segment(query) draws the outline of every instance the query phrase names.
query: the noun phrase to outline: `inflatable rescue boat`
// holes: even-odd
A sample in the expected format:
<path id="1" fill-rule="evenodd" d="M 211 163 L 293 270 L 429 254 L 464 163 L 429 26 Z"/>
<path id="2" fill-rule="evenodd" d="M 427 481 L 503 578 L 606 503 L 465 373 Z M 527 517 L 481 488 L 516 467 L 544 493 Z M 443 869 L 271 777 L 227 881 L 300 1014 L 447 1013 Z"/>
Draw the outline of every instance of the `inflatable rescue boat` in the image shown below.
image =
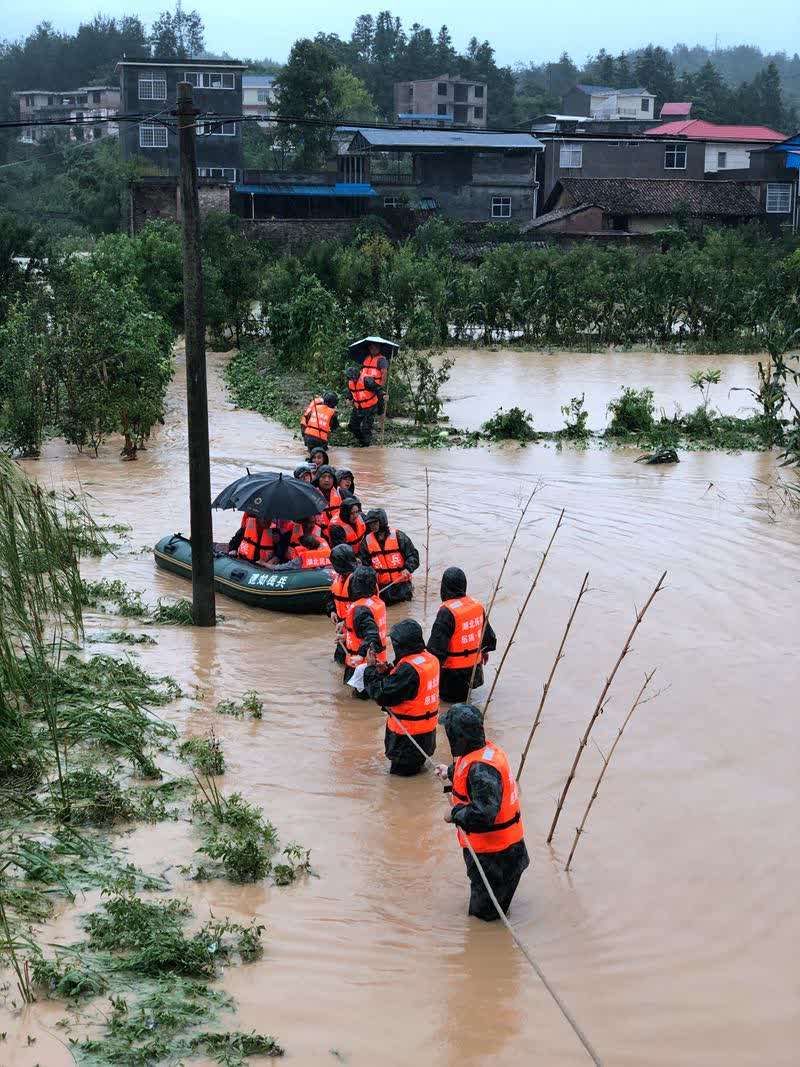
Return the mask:
<path id="1" fill-rule="evenodd" d="M 334 573 L 328 568 L 301 570 L 271 570 L 221 552 L 215 552 L 214 561 L 215 587 L 217 591 L 249 605 L 282 612 L 311 614 L 324 612 L 326 598 Z M 191 544 L 188 539 L 177 533 L 161 539 L 153 549 L 157 567 L 191 579 Z"/>

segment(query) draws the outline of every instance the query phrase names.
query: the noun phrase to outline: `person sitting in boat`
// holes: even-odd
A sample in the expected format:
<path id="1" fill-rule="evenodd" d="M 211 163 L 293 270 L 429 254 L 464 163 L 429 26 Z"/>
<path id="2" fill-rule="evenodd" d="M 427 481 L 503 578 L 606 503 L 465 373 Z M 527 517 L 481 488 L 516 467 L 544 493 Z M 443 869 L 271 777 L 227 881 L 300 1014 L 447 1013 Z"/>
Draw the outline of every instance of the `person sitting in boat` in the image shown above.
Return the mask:
<path id="1" fill-rule="evenodd" d="M 364 516 L 367 530 L 360 552 L 361 561 L 373 567 L 377 574 L 381 598 L 389 605 L 411 600 L 413 595 L 411 574 L 419 567 L 419 553 L 411 540 L 402 530 L 390 530 L 385 509 L 372 509 Z"/>
<path id="2" fill-rule="evenodd" d="M 268 524 L 254 514 L 246 512 L 242 514 L 240 527 L 228 543 L 228 555 L 241 558 L 253 563 L 263 563 L 265 559 L 272 549 L 272 535 Z"/>
<path id="3" fill-rule="evenodd" d="M 293 477 L 298 480 L 308 483 L 312 482 L 314 475 L 314 470 L 310 463 L 304 462 L 296 467 L 293 473 Z"/>
<path id="4" fill-rule="evenodd" d="M 325 535 L 332 519 L 338 516 L 342 498 L 335 486 L 335 471 L 331 466 L 324 464 L 317 469 L 316 477 L 314 483 L 327 502 L 327 506 L 317 519 Z"/>
<path id="5" fill-rule="evenodd" d="M 347 427 L 363 447 L 371 445 L 375 415 L 378 411 L 382 392 L 381 388 L 370 374 L 361 370 L 358 366 L 353 365 L 346 368 L 347 383 L 353 409 Z"/>
<path id="6" fill-rule="evenodd" d="M 452 703 L 462 702 L 467 699 L 471 688 L 479 688 L 483 683 L 483 668 L 490 652 L 495 650 L 497 645 L 496 636 L 486 616 L 484 606 L 467 595 L 467 579 L 463 570 L 457 567 L 448 567 L 443 574 L 441 582 L 441 605 L 432 626 L 427 648 L 441 663 L 440 692 L 442 700 Z"/>
<path id="7" fill-rule="evenodd" d="M 322 529 L 317 520 L 317 516 L 311 516 L 300 520 L 299 522 L 294 523 L 289 546 L 293 547 L 298 544 L 303 536 L 310 536 L 322 539 L 323 535 Z"/>
<path id="8" fill-rule="evenodd" d="M 271 542 L 267 552 L 260 561 L 263 566 L 272 567 L 282 565 L 290 561 L 291 539 L 295 524 L 290 520 L 275 520 L 270 524 L 269 531 Z"/>
<path id="9" fill-rule="evenodd" d="M 320 537 L 309 534 L 301 537 L 298 543 L 289 549 L 289 559 L 299 561 L 301 569 L 317 569 L 330 566 L 331 549 L 325 540 Z"/>
<path id="10" fill-rule="evenodd" d="M 315 397 L 310 401 L 302 415 L 300 421 L 301 434 L 309 450 L 317 446 L 327 447 L 331 431 L 338 427 L 337 411 L 338 397 L 336 393 L 328 391 L 321 396 Z"/>
<path id="11" fill-rule="evenodd" d="M 377 578 L 373 568 L 358 566 L 353 573 L 349 583 L 350 600 L 341 630 L 341 639 L 344 650 L 345 661 L 344 682 L 348 682 L 357 666 L 364 662 L 368 650 L 372 651 L 377 663 L 385 663 L 387 658 L 386 645 L 387 624 L 386 619 L 386 607 L 377 594 Z M 354 694 L 366 699 L 366 694 L 360 695 L 353 690 Z"/>
<path id="12" fill-rule="evenodd" d="M 366 530 L 366 525 L 360 513 L 360 502 L 354 497 L 345 497 L 340 506 L 338 515 L 330 522 L 328 529 L 329 540 L 336 536 L 338 541 L 338 534 L 334 536 L 334 530 L 341 529 L 344 535 L 344 543 L 349 544 L 355 553 L 359 553 Z"/>
<path id="13" fill-rule="evenodd" d="M 311 449 L 309 455 L 309 461 L 312 471 L 312 482 L 316 477 L 321 466 L 329 464 L 329 459 L 327 451 L 320 445 Z"/>
<path id="14" fill-rule="evenodd" d="M 326 601 L 325 611 L 337 627 L 342 627 L 350 602 L 349 586 L 351 577 L 358 564 L 357 557 L 349 545 L 341 543 L 331 548 L 330 563 L 335 573 Z M 338 640 L 334 652 L 334 661 L 344 665 L 344 647 Z"/>
<path id="15" fill-rule="evenodd" d="M 345 468 L 341 468 L 336 470 L 336 485 L 342 497 L 355 497 L 356 493 L 354 476 L 351 470 Z"/>

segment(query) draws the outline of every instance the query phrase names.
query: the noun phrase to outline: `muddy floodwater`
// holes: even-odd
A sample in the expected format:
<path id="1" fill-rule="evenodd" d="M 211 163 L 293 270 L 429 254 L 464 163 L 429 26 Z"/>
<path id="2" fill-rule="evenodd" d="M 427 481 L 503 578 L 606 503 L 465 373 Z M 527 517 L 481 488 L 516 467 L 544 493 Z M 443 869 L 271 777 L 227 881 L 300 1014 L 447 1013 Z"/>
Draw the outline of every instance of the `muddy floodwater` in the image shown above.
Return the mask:
<path id="1" fill-rule="evenodd" d="M 488 717 L 488 732 L 516 762 L 581 578 L 589 569 L 592 589 L 577 618 L 520 786 L 531 862 L 510 917 L 608 1065 L 796 1065 L 800 1033 L 798 768 L 800 764 L 797 639 L 800 597 L 800 517 L 772 505 L 763 484 L 777 473 L 771 455 L 686 454 L 677 467 L 641 467 L 627 450 L 506 447 L 454 451 L 334 450 L 334 462 L 353 468 L 364 506 L 382 505 L 425 553 L 425 465 L 430 469 L 432 510 L 430 602 L 423 603 L 421 571 L 413 605 L 390 609 L 390 623 L 410 613 L 429 627 L 436 609 L 439 576 L 447 564 L 465 568 L 475 595 L 488 598 L 521 499 L 541 480 L 492 617 L 502 647 L 560 508 L 566 517 L 501 678 Z M 185 731 L 222 737 L 228 766 L 222 786 L 261 804 L 283 838 L 310 846 L 316 876 L 287 888 L 187 882 L 176 871 L 197 845 L 183 822 L 147 826 L 124 840 L 132 858 L 149 870 L 169 871 L 176 892 L 188 896 L 200 920 L 212 912 L 267 922 L 264 959 L 226 972 L 224 984 L 240 1003 L 239 1026 L 275 1034 L 293 1064 L 448 1066 L 586 1064 L 588 1057 L 504 929 L 467 918 L 465 868 L 434 776 L 391 779 L 382 753 L 383 717 L 374 706 L 351 699 L 332 660 L 330 621 L 260 612 L 219 597 L 224 620 L 215 631 L 162 627 L 155 647 L 140 652 L 145 668 L 173 674 L 192 698 L 165 712 Z M 118 557 L 86 564 L 87 575 L 122 578 L 148 595 L 188 595 L 185 581 L 155 570 L 150 554 L 135 551 L 188 524 L 183 371 L 178 368 L 165 425 L 135 464 L 122 464 L 110 445 L 96 461 L 54 443 L 27 469 L 47 483 L 82 483 L 100 512 L 132 525 L 131 546 Z M 472 426 L 502 403 L 522 402 L 557 427 L 559 405 L 584 390 L 594 415 L 623 384 L 656 384 L 659 403 L 686 402 L 688 368 L 723 365 L 720 358 L 655 356 L 531 357 L 524 371 L 503 353 L 460 353 L 450 390 Z M 586 752 L 551 849 L 544 842 L 559 791 L 585 723 L 640 606 L 665 568 L 670 574 L 619 674 L 595 737 L 605 752 L 647 669 L 656 668 L 661 695 L 638 710 L 616 754 L 568 876 L 562 868 L 602 757 L 593 745 Z M 302 450 L 285 430 L 228 404 L 219 375 L 226 357 L 210 358 L 211 450 L 214 491 L 250 467 L 292 469 Z M 71 1061 L 56 1023 L 64 1008 L 44 1001 L 21 1018 L 1 1018 L 0 1062 L 8 1067 L 58 1067 Z M 214 703 L 252 688 L 264 695 L 264 720 L 243 722 L 215 715 Z M 74 912 L 69 911 L 42 939 L 75 939 Z M 215 515 L 216 538 L 233 533 L 238 516 Z"/>

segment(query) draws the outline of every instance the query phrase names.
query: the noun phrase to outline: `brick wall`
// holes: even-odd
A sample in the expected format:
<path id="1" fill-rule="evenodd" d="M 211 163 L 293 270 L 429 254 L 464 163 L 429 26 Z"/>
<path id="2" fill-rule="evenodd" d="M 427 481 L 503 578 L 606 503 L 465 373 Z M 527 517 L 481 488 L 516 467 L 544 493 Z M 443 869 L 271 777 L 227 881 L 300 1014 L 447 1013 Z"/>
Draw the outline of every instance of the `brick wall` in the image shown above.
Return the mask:
<path id="1" fill-rule="evenodd" d="M 133 182 L 129 188 L 127 229 L 132 233 L 138 232 L 147 222 L 156 219 L 165 219 L 176 221 L 180 219 L 180 197 L 176 178 L 167 177 L 158 179 L 151 178 Z M 201 180 L 198 184 L 198 198 L 201 217 L 213 212 L 229 213 L 230 208 L 230 193 L 231 187 L 230 183 Z"/>

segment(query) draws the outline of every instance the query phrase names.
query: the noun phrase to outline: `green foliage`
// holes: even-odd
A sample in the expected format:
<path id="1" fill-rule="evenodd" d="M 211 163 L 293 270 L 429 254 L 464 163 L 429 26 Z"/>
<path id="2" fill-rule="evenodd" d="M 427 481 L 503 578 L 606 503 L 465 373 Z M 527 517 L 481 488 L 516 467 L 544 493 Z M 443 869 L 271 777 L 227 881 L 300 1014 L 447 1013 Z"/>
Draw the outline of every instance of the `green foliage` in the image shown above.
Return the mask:
<path id="1" fill-rule="evenodd" d="M 280 362 L 287 366 L 302 366 L 324 382 L 331 380 L 339 383 L 344 370 L 346 339 L 344 316 L 336 299 L 314 276 L 303 275 L 294 288 L 290 299 L 280 302 L 266 305 L 266 319 L 273 348 Z"/>
<path id="2" fill-rule="evenodd" d="M 33 291 L 28 299 L 21 297 L 8 308 L 5 320 L 0 327 L 0 444 L 25 457 L 38 457 L 52 411 L 48 395 L 52 385 L 52 378 L 49 368 L 51 353 L 47 335 L 48 306 L 41 294 Z"/>
<path id="3" fill-rule="evenodd" d="M 492 417 L 483 424 L 482 429 L 483 434 L 490 440 L 514 440 L 524 443 L 536 440 L 537 435 L 533 425 L 533 415 L 518 407 L 513 407 L 507 410 L 501 407 Z"/>
<path id="4" fill-rule="evenodd" d="M 654 408 L 653 391 L 648 388 L 638 390 L 631 387 L 624 387 L 620 396 L 611 400 L 606 407 L 612 417 L 605 434 L 611 437 L 632 434 L 646 433 L 654 427 Z"/>
<path id="5" fill-rule="evenodd" d="M 130 589 L 122 579 L 107 579 L 93 580 L 81 579 L 82 606 L 141 620 L 146 623 L 159 624 L 193 625 L 192 606 L 188 600 L 180 599 L 170 603 L 161 597 L 152 607 L 143 601 L 141 591 Z"/>
<path id="6" fill-rule="evenodd" d="M 436 424 L 440 417 L 445 403 L 440 391 L 447 383 L 455 359 L 449 357 L 441 359 L 436 351 L 421 352 L 410 349 L 400 351 L 392 360 L 392 370 L 394 381 L 400 386 L 399 397 L 395 397 L 395 413 L 409 412 L 416 426 Z"/>
<path id="7" fill-rule="evenodd" d="M 265 878 L 272 870 L 271 857 L 277 845 L 277 833 L 274 826 L 265 819 L 261 810 L 243 799 L 237 792 L 225 797 L 221 794 L 213 779 L 207 776 L 204 780 L 196 778 L 200 794 L 191 809 L 205 831 L 204 841 L 199 851 L 218 864 L 226 877 L 235 882 L 253 882 Z M 206 867 L 202 868 L 202 877 L 212 877 L 214 872 Z"/>
<path id="8" fill-rule="evenodd" d="M 219 714 L 241 719 L 249 716 L 255 719 L 261 719 L 263 715 L 263 701 L 258 693 L 254 690 L 249 690 L 243 694 L 242 698 L 238 701 L 227 699 L 218 702 L 214 710 Z"/>
<path id="9" fill-rule="evenodd" d="M 560 435 L 569 440 L 584 441 L 591 435 L 587 425 L 589 414 L 584 406 L 585 392 L 579 397 L 572 397 L 567 405 L 563 405 L 560 410 L 565 419 L 565 426 Z"/>
<path id="10" fill-rule="evenodd" d="M 179 745 L 178 754 L 184 759 L 190 762 L 197 771 L 204 775 L 220 775 L 224 773 L 225 767 L 225 761 L 221 743 L 212 731 L 208 737 L 193 737 L 185 740 Z"/>
<path id="11" fill-rule="evenodd" d="M 713 384 L 719 384 L 722 376 L 721 370 L 706 368 L 708 369 L 691 372 L 690 376 L 691 386 L 699 390 L 702 396 L 702 408 L 707 414 L 710 400 L 710 386 Z"/>

